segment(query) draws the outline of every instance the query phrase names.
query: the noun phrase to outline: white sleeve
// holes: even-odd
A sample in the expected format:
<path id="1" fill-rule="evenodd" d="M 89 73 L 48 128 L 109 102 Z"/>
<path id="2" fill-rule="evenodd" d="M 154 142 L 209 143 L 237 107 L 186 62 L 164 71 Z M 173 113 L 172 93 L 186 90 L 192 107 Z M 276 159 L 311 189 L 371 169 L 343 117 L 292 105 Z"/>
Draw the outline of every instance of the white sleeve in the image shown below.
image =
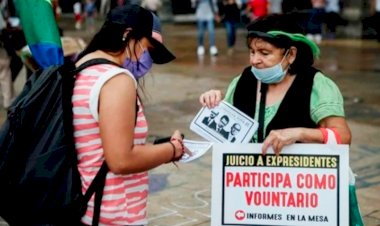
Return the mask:
<path id="1" fill-rule="evenodd" d="M 101 89 L 104 84 L 109 80 L 115 76 L 119 74 L 123 73 L 129 76 L 134 80 L 135 87 L 137 90 L 137 82 L 131 72 L 125 69 L 116 67 L 109 70 L 104 74 L 103 73 L 95 83 L 90 92 L 89 99 L 89 105 L 90 111 L 95 120 L 97 121 L 99 120 L 98 109 L 99 98 Z"/>

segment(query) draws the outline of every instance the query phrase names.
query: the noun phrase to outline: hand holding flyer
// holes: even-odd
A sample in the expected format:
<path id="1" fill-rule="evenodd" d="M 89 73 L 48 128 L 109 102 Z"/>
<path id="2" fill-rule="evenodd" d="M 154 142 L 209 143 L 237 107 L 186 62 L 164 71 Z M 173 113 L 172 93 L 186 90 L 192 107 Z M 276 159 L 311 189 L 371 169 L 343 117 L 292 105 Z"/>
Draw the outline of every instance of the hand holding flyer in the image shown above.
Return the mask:
<path id="1" fill-rule="evenodd" d="M 202 141 L 196 141 L 184 139 L 184 145 L 191 153 L 191 155 L 190 155 L 186 153 L 183 156 L 179 161 L 179 162 L 186 163 L 194 160 L 197 159 L 202 156 L 211 148 L 212 144 L 213 143 Z"/>

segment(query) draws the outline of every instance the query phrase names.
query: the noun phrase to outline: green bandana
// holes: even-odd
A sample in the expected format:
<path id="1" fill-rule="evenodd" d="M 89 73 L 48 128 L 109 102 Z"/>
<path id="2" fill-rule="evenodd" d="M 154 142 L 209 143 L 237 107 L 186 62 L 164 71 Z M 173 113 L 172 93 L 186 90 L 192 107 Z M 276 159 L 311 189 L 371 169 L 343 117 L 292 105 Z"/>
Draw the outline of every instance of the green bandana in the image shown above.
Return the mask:
<path id="1" fill-rule="evenodd" d="M 267 33 L 271 35 L 276 36 L 281 35 L 286 36 L 292 40 L 293 41 L 297 41 L 302 42 L 308 45 L 311 49 L 314 57 L 319 58 L 320 52 L 320 50 L 317 44 L 309 39 L 305 36 L 303 34 L 297 33 L 287 33 L 287 32 L 272 30 L 274 31 L 268 31 Z"/>

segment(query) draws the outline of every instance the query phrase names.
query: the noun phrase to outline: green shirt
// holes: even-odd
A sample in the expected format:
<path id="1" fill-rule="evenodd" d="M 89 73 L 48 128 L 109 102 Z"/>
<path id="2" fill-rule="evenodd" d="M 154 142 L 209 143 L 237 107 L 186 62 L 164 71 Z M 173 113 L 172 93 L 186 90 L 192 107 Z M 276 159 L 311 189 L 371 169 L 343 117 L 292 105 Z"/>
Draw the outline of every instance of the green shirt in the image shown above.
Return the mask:
<path id="1" fill-rule="evenodd" d="M 342 94 L 336 84 L 329 78 L 322 74 L 323 73 L 318 72 L 314 78 L 311 96 L 310 107 L 310 115 L 312 120 L 317 124 L 323 119 L 330 116 L 339 116 L 344 117 L 344 107 Z M 270 106 L 266 106 L 265 110 L 264 127 L 264 134 L 267 127 L 270 122 L 274 117 L 282 101 L 278 101 L 280 102 Z M 224 100 L 233 105 L 233 98 L 237 83 L 240 77 L 240 75 L 233 79 L 228 88 Z M 258 120 L 258 113 L 259 107 L 256 107 L 255 112 L 255 120 Z M 259 106 L 258 101 L 255 106 Z M 256 138 L 257 132 L 254 137 Z"/>

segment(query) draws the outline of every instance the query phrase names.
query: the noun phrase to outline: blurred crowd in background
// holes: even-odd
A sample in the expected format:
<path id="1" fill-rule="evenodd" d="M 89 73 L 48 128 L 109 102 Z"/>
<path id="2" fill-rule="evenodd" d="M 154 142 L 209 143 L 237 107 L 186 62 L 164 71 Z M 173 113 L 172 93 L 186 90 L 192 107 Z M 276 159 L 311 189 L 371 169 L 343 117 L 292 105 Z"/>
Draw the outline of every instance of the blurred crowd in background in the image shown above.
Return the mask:
<path id="1" fill-rule="evenodd" d="M 96 29 L 94 21 L 103 19 L 110 9 L 119 5 L 132 4 L 138 4 L 148 9 L 161 18 L 168 20 L 167 14 L 171 14 L 172 21 L 184 16 L 188 16 L 188 21 L 197 23 L 198 34 L 197 38 L 198 46 L 196 52 L 199 57 L 207 52 L 206 44 L 202 43 L 207 32 L 209 42 L 208 46 L 210 55 L 218 55 L 218 49 L 215 44 L 214 30 L 216 26 L 225 26 L 227 37 L 228 54 L 231 54 L 234 50 L 236 30 L 245 26 L 256 18 L 270 14 L 292 13 L 303 28 L 307 37 L 319 44 L 323 40 L 328 39 L 345 38 L 337 31 L 353 22 L 360 23 L 361 27 L 361 39 L 376 39 L 380 42 L 380 0 L 323 0 L 196 0 L 51 0 L 53 12 L 57 21 L 64 14 L 73 15 L 74 28 L 78 30 L 85 30 L 92 34 Z M 27 77 L 38 68 L 28 50 L 22 28 L 12 0 L 0 0 L 0 88 L 3 98 L 3 104 L 6 109 L 14 98 L 13 83 L 23 66 L 26 65 Z M 76 49 L 84 49 L 85 43 L 81 40 L 73 40 L 64 36 L 64 31 L 60 29 L 61 36 L 66 38 L 65 42 L 68 49 L 73 46 L 72 42 L 81 47 Z M 65 57 L 72 57 L 75 53 L 69 49 Z M 350 17 L 357 17 L 356 20 Z"/>

